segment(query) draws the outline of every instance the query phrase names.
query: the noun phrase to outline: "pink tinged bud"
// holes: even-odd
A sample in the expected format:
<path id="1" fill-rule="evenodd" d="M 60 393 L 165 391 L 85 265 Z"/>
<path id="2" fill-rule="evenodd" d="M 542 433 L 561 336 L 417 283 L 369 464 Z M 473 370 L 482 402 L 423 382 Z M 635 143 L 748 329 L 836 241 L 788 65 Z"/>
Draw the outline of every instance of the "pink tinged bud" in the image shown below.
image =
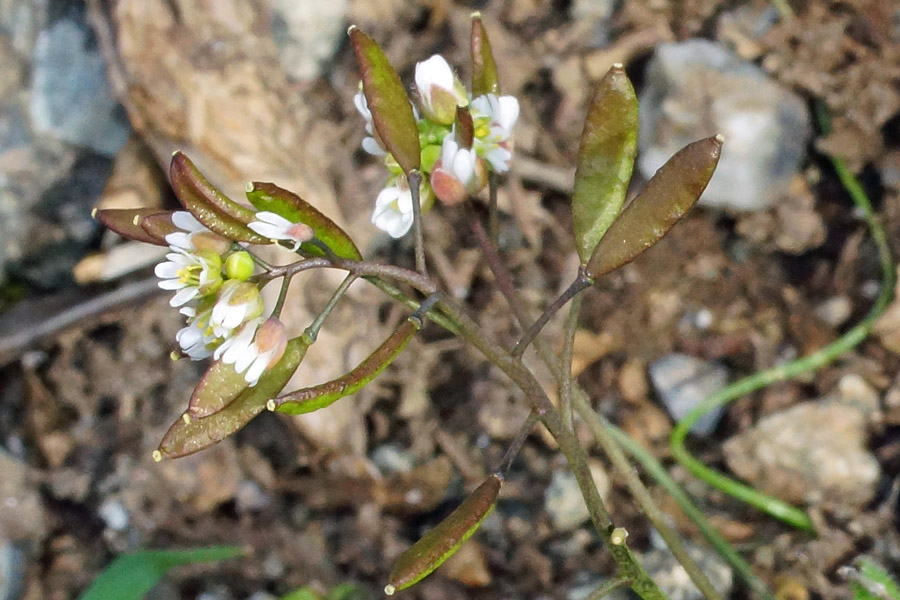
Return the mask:
<path id="1" fill-rule="evenodd" d="M 255 341 L 260 353 L 265 354 L 269 356 L 267 368 L 274 366 L 283 357 L 288 341 L 286 331 L 284 326 L 278 319 L 273 317 L 268 319 L 258 328 Z"/>
<path id="2" fill-rule="evenodd" d="M 294 224 L 286 230 L 286 234 L 294 241 L 305 242 L 311 241 L 315 236 L 313 229 L 309 226 L 303 223 Z"/>
<path id="3" fill-rule="evenodd" d="M 453 175 L 441 168 L 437 167 L 431 173 L 430 181 L 431 186 L 437 198 L 449 206 L 454 206 L 459 204 L 465 199 L 467 194 L 466 189 L 462 182 Z"/>

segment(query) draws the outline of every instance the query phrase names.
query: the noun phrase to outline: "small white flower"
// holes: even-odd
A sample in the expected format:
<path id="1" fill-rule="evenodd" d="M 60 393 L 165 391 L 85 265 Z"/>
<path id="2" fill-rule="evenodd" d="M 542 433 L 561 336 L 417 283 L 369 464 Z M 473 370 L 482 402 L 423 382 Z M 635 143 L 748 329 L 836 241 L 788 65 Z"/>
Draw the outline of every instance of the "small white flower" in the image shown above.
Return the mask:
<path id="1" fill-rule="evenodd" d="M 254 221 L 249 223 L 248 227 L 256 233 L 273 240 L 284 240 L 293 242 L 293 251 L 297 250 L 303 242 L 309 241 L 315 236 L 312 228 L 304 223 L 294 223 L 278 214 L 267 211 L 256 212 Z"/>
<path id="2" fill-rule="evenodd" d="M 180 309 L 181 313 L 188 317 L 186 326 L 176 333 L 176 340 L 185 355 L 194 360 L 201 360 L 210 356 L 214 348 L 222 341 L 213 332 L 209 324 L 211 309 L 208 308 L 198 313 L 197 308 L 193 306 L 186 306 Z"/>
<path id="3" fill-rule="evenodd" d="M 512 96 L 497 96 L 493 94 L 486 94 L 473 100 L 471 104 L 471 111 L 475 128 L 474 147 L 483 158 L 488 161 L 495 172 L 501 173 L 508 170 L 511 157 L 512 143 L 511 137 L 513 127 L 519 116 L 519 104 L 516 98 Z"/>
<path id="4" fill-rule="evenodd" d="M 175 295 L 170 301 L 170 305 L 174 307 L 182 306 L 196 297 L 214 291 L 221 282 L 221 259 L 217 254 L 208 251 L 190 252 L 177 247 L 172 247 L 174 251 L 166 254 L 166 261 L 157 265 L 154 272 L 161 280 L 158 284 L 161 289 L 176 291 Z"/>
<path id="5" fill-rule="evenodd" d="M 474 148 L 468 149 L 461 146 L 453 130 L 443 140 L 440 159 L 435 165 L 432 171 L 430 180 L 436 196 L 444 202 L 450 205 L 455 205 L 462 201 L 467 194 L 474 194 L 481 190 L 486 183 L 486 173 L 483 163 Z"/>
<path id="6" fill-rule="evenodd" d="M 409 189 L 391 186 L 383 189 L 376 198 L 376 204 L 372 219 L 372 223 L 395 239 L 401 237 L 407 233 L 413 222 L 413 209 L 411 193 Z"/>
<path id="7" fill-rule="evenodd" d="M 453 123 L 456 117 L 457 106 L 466 106 L 468 102 L 467 94 L 462 84 L 453 73 L 451 68 L 445 59 L 439 55 L 434 55 L 427 60 L 417 63 L 415 69 L 415 80 L 420 106 L 425 117 L 440 124 L 449 125 Z"/>
<path id="8" fill-rule="evenodd" d="M 387 153 L 380 145 L 375 137 L 374 130 L 374 126 L 372 114 L 368 106 L 366 98 L 362 88 L 362 84 L 360 84 L 360 88 L 353 100 L 356 108 L 366 121 L 366 131 L 369 135 L 362 140 L 362 148 L 368 153 L 375 156 L 382 156 Z"/>
<path id="9" fill-rule="evenodd" d="M 254 319 L 245 323 L 235 336 L 228 339 L 215 350 L 214 358 L 226 364 L 233 364 L 235 371 L 239 373 L 244 373 L 244 377 L 250 386 L 255 386 L 265 369 L 275 365 L 281 358 L 286 350 L 287 338 L 283 324 L 277 318 L 270 318 L 264 322 L 260 319 Z"/>
<path id="10" fill-rule="evenodd" d="M 236 280 L 228 280 L 222 286 L 211 312 L 209 321 L 214 333 L 218 337 L 228 338 L 234 330 L 242 324 L 259 316 L 264 311 L 264 304 L 258 288 L 255 284 L 247 282 L 240 282 Z"/>

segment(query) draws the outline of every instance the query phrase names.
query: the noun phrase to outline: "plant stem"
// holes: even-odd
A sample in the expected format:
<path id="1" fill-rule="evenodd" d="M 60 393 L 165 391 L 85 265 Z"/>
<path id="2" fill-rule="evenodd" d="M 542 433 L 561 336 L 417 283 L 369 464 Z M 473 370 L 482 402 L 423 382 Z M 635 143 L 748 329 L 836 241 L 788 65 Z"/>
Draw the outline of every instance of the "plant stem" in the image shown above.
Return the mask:
<path id="1" fill-rule="evenodd" d="M 626 577 L 618 577 L 606 581 L 597 588 L 588 596 L 587 600 L 599 600 L 616 590 L 629 586 L 631 584 L 631 580 Z"/>
<path id="2" fill-rule="evenodd" d="M 292 273 L 284 276 L 282 280 L 281 286 L 277 300 L 272 312 L 272 317 L 279 318 L 282 312 L 292 278 L 294 274 Z"/>
<path id="3" fill-rule="evenodd" d="M 427 277 L 427 270 L 425 257 L 424 238 L 421 219 L 420 192 L 420 185 L 422 180 L 422 176 L 420 172 L 416 170 L 411 170 L 407 177 L 412 200 L 413 216 L 413 224 L 415 243 L 415 260 L 417 273 Z"/>
<path id="4" fill-rule="evenodd" d="M 489 229 L 488 227 L 490 244 L 495 248 L 499 248 L 499 213 L 497 203 L 498 177 L 496 173 L 491 172 L 488 179 L 489 201 L 489 212 L 488 219 Z"/>
<path id="5" fill-rule="evenodd" d="M 316 341 L 319 332 L 322 326 L 337 304 L 347 291 L 352 283 L 356 280 L 357 276 L 351 273 L 344 279 L 335 291 L 326 305 L 304 332 L 304 336 L 310 344 Z"/>
<path id="6" fill-rule="evenodd" d="M 506 475 L 512 464 L 537 421 L 537 417 L 533 409 L 529 414 L 513 441 L 509 446 L 501 459 L 497 470 Z"/>
<path id="7" fill-rule="evenodd" d="M 552 317 L 570 300 L 582 291 L 589 287 L 593 284 L 593 280 L 581 269 L 578 276 L 568 288 L 549 306 L 545 310 L 537 320 L 528 329 L 513 349 L 512 354 L 515 358 L 520 358 L 529 345 Z"/>
<path id="8" fill-rule="evenodd" d="M 561 380 L 558 384 L 560 396 L 560 407 L 563 420 L 570 428 L 574 428 L 574 416 L 572 406 L 572 388 L 573 380 L 572 369 L 573 347 L 575 334 L 583 296 L 579 294 L 572 299 L 564 326 L 564 335 L 562 355 L 560 359 L 560 368 L 562 372 Z"/>

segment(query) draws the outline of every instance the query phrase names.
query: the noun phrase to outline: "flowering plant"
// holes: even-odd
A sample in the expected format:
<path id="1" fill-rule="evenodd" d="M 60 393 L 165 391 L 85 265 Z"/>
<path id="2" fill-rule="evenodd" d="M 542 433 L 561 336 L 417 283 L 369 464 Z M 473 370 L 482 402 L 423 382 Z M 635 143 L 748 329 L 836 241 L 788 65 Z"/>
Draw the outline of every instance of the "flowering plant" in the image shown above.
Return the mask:
<path id="1" fill-rule="evenodd" d="M 478 14 L 473 15 L 471 82 L 468 90 L 443 58 L 435 55 L 416 65 L 414 93 L 410 95 L 378 43 L 354 26 L 348 32 L 360 69 L 362 84 L 353 101 L 365 124 L 364 150 L 384 163 L 387 183 L 374 200 L 373 224 L 394 238 L 414 232 L 416 270 L 366 261 L 348 234 L 306 200 L 272 183 L 252 182 L 244 190 L 249 205 L 234 201 L 208 181 L 184 154 L 175 152 L 168 175 L 185 211 L 103 210 L 97 215 L 107 226 L 126 237 L 170 248 L 165 260 L 156 267 L 160 287 L 175 293 L 170 302 L 186 320 L 176 337 L 178 354 L 194 360 L 213 359 L 187 404 L 154 453 L 156 461 L 198 452 L 234 433 L 265 409 L 292 414 L 309 413 L 355 393 L 388 367 L 427 322 L 432 322 L 467 341 L 522 389 L 533 410 L 499 470 L 488 477 L 454 513 L 399 557 L 384 589 L 388 595 L 416 583 L 443 562 L 474 531 L 496 502 L 506 470 L 537 419 L 551 432 L 574 472 L 596 528 L 620 569 L 619 585 L 627 585 L 644 598 L 664 597 L 628 548 L 625 531 L 614 526 L 587 468 L 586 456 L 572 429 L 573 410 L 585 417 L 597 417 L 571 377 L 571 343 L 576 319 L 569 319 L 562 364 L 538 334 L 551 317 L 569 301 L 576 317 L 581 294 L 597 278 L 625 264 L 659 240 L 695 204 L 714 171 L 722 144 L 720 135 L 695 142 L 674 156 L 623 211 L 623 204 L 636 153 L 637 100 L 622 65 L 613 65 L 598 87 L 587 116 L 579 154 L 572 208 L 574 243 L 581 265 L 575 281 L 534 320 L 519 300 L 496 244 L 496 186 L 513 159 L 513 129 L 521 111 L 516 97 L 501 94 L 498 72 L 484 26 Z M 491 341 L 466 310 L 448 297 L 430 276 L 425 259 L 422 215 L 437 201 L 467 212 L 469 200 L 488 191 L 490 231 L 473 217 L 473 231 L 523 333 L 513 350 Z M 354 280 L 361 277 L 413 311 L 360 365 L 331 381 L 287 392 L 283 389 L 315 340 L 320 327 Z M 302 332 L 289 332 L 279 319 L 292 277 L 303 270 L 327 268 L 348 273 L 314 321 Z M 561 401 L 557 408 L 521 357 L 532 344 L 558 381 Z M 256 247 L 277 243 L 296 253 L 299 259 L 287 265 L 271 265 L 257 256 Z M 709 582 L 683 551 L 678 554 L 699 587 L 711 598 Z M 282 287 L 275 306 L 265 306 L 260 288 L 278 280 Z M 676 551 L 680 546 L 677 537 L 662 519 L 653 522 Z"/>

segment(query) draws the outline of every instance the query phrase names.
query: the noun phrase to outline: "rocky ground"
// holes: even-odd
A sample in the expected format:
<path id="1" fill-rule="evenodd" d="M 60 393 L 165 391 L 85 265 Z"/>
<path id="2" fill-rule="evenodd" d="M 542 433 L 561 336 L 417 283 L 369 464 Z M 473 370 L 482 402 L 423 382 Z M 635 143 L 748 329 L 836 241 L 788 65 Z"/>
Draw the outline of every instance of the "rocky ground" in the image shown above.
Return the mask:
<path id="1" fill-rule="evenodd" d="M 153 593 L 153 599 L 265 600 L 306 584 L 323 589 L 351 581 L 378 597 L 393 558 L 461 498 L 500 456 L 527 413 L 518 394 L 474 352 L 431 328 L 372 386 L 324 411 L 294 418 L 264 414 L 233 438 L 197 456 L 155 464 L 149 455 L 180 412 L 203 366 L 168 359 L 180 322 L 152 281 L 153 249 L 125 244 L 90 218 L 91 207 L 175 206 L 162 169 L 174 149 L 183 149 L 225 190 L 238 195 L 247 179 L 270 180 L 299 193 L 344 224 L 368 257 L 410 264 L 411 246 L 382 236 L 368 221 L 384 172 L 359 149 L 364 127 L 351 102 L 359 81 L 344 29 L 354 22 L 379 40 L 407 82 L 415 63 L 439 51 L 467 77 L 469 12 L 482 9 L 506 92 L 517 95 L 522 106 L 514 165 L 500 196 L 503 251 L 535 311 L 575 273 L 568 199 L 580 129 L 593 84 L 615 61 L 624 63 L 639 92 L 642 112 L 637 185 L 685 142 L 722 131 L 728 145 L 701 207 L 654 249 L 589 291 L 576 343 L 575 370 L 597 407 L 657 455 L 765 579 L 789 598 L 848 598 L 845 566 L 864 553 L 899 573 L 898 494 L 900 466 L 900 302 L 891 306 L 872 338 L 813 376 L 760 391 L 699 422 L 689 443 L 706 462 L 810 510 L 821 532 L 817 538 L 793 530 L 699 484 L 667 457 L 672 421 L 727 382 L 815 350 L 838 337 L 866 314 L 879 291 L 877 252 L 825 154 L 838 154 L 860 176 L 900 256 L 900 11 L 891 0 L 797 1 L 792 17 L 766 2 L 572 0 L 568 2 L 506 1 L 474 6 L 443 1 L 334 0 L 310 10 L 288 0 L 34 0 L 0 0 L 0 499 L 0 600 L 74 599 L 116 555 L 138 549 L 241 543 L 250 551 L 245 559 L 175 571 Z M 533 435 L 513 468 L 499 505 L 472 543 L 435 575 L 405 594 L 423 598 L 583 598 L 611 572 L 612 563 L 592 533 L 573 478 L 543 436 Z M 513 342 L 516 332 L 462 214 L 440 207 L 424 220 L 437 276 L 502 341 Z M 305 362 L 296 382 L 325 380 L 360 361 L 400 315 L 374 290 L 356 283 Z M 594 452 L 591 466 L 629 540 L 675 598 L 697 598 L 601 453 Z M 656 494 L 712 578 L 732 599 L 748 597 L 744 588 L 661 490 Z M 333 277 L 316 276 L 295 287 L 285 319 L 301 328 L 326 300 Z M 833 116 L 833 132 L 821 136 L 811 108 L 819 100 Z"/>

